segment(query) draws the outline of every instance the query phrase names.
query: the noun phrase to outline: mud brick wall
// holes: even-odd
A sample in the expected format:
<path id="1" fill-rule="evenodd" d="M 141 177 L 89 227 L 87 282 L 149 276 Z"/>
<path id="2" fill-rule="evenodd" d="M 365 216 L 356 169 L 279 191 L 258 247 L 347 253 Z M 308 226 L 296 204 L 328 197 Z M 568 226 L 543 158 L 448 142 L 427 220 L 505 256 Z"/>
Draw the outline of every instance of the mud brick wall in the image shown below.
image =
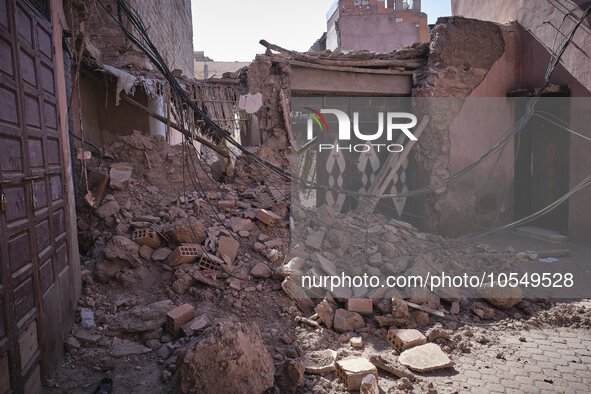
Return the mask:
<path id="1" fill-rule="evenodd" d="M 192 17 L 190 0 L 129 0 L 129 4 L 136 10 L 146 26 L 151 39 L 171 70 L 180 69 L 186 77 L 194 76 Z M 121 67 L 131 64 L 149 69 L 153 68 L 146 56 L 126 37 L 121 29 L 103 8 L 97 6 L 93 11 L 89 32 L 90 44 L 99 51 L 88 48 L 92 54 L 100 62 L 117 67 Z M 113 15 L 117 16 L 117 7 L 113 0 L 104 1 L 106 7 Z M 79 8 L 84 6 L 78 2 Z"/>

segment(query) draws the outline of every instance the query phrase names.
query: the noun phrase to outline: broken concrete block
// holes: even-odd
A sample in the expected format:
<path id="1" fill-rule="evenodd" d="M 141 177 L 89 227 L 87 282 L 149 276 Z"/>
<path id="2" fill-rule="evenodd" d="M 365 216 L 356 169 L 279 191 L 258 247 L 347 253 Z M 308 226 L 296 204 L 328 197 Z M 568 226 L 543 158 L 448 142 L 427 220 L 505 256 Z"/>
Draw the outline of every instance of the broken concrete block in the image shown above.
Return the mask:
<path id="1" fill-rule="evenodd" d="M 259 262 L 252 268 L 251 272 L 250 272 L 253 277 L 258 278 L 265 279 L 270 277 L 271 275 L 271 270 L 268 266 L 264 264 Z"/>
<path id="2" fill-rule="evenodd" d="M 400 353 L 405 350 L 412 347 L 424 344 L 426 343 L 427 339 L 422 333 L 417 330 L 413 329 L 402 329 L 390 328 L 388 332 L 387 338 L 392 347 Z"/>
<path id="3" fill-rule="evenodd" d="M 282 218 L 273 212 L 265 209 L 259 209 L 256 215 L 256 219 L 257 219 L 269 226 L 273 225 L 277 221 L 281 219 Z"/>
<path id="4" fill-rule="evenodd" d="M 433 343 L 428 343 L 423 345 L 417 346 L 402 352 L 399 357 L 399 362 L 411 370 L 417 372 L 428 372 L 451 367 L 453 364 L 447 355 L 443 352 L 439 346 Z"/>
<path id="5" fill-rule="evenodd" d="M 330 349 L 325 350 L 313 351 L 305 353 L 302 359 L 302 363 L 304 367 L 306 373 L 313 374 L 324 374 L 332 372 L 336 370 L 335 361 L 337 356 L 337 352 Z"/>
<path id="6" fill-rule="evenodd" d="M 166 327 L 169 332 L 173 335 L 177 335 L 182 325 L 183 325 L 191 320 L 195 317 L 195 310 L 193 306 L 189 304 L 184 304 L 170 311 L 166 315 Z"/>
<path id="7" fill-rule="evenodd" d="M 363 338 L 359 336 L 357 337 L 353 337 L 350 339 L 350 343 L 353 348 L 362 348 L 363 346 Z"/>
<path id="8" fill-rule="evenodd" d="M 335 313 L 333 324 L 334 328 L 337 332 L 344 333 L 344 332 L 353 331 L 362 327 L 365 325 L 364 321 L 361 315 L 355 312 L 351 312 L 344 309 L 338 309 Z"/>
<path id="9" fill-rule="evenodd" d="M 380 393 L 378 385 L 377 378 L 372 374 L 367 374 L 363 379 L 361 383 L 360 392 L 360 394 L 378 394 Z"/>
<path id="10" fill-rule="evenodd" d="M 173 252 L 169 254 L 168 259 L 168 265 L 172 267 L 193 262 L 200 256 L 202 255 L 203 251 L 202 247 L 198 244 L 185 244 L 176 248 Z"/>
<path id="11" fill-rule="evenodd" d="M 198 263 L 199 268 L 206 270 L 221 270 L 225 266 L 225 262 L 217 256 L 207 253 L 203 253 Z"/>
<path id="12" fill-rule="evenodd" d="M 217 254 L 221 256 L 225 255 L 229 258 L 232 263 L 237 255 L 240 245 L 238 241 L 231 237 L 225 236 L 221 236 L 218 242 Z"/>
<path id="13" fill-rule="evenodd" d="M 395 356 L 388 352 L 383 352 L 379 354 L 372 354 L 369 359 L 371 363 L 375 365 L 376 367 L 396 376 L 400 378 L 407 378 L 413 381 L 415 380 L 414 376 L 410 370 L 399 362 L 398 357 Z"/>
<path id="14" fill-rule="evenodd" d="M 121 190 L 125 190 L 130 179 L 132 174 L 133 167 L 128 163 L 112 163 L 109 174 L 110 179 L 109 184 L 112 189 Z"/>
<path id="15" fill-rule="evenodd" d="M 262 339 L 258 326 L 254 324 L 230 324 L 217 325 L 209 328 L 202 334 L 197 342 L 192 342 L 178 355 L 175 379 L 175 389 L 178 394 L 201 393 L 261 393 L 273 387 L 275 371 L 273 360 Z"/>
<path id="16" fill-rule="evenodd" d="M 331 329 L 333 325 L 334 315 L 335 314 L 336 306 L 331 303 L 325 299 L 319 303 L 314 309 L 321 321 L 325 324 L 328 329 Z"/>
<path id="17" fill-rule="evenodd" d="M 336 373 L 338 377 L 349 391 L 355 391 L 360 390 L 362 381 L 366 375 L 371 374 L 378 378 L 377 368 L 366 359 L 364 358 L 351 358 L 337 361 L 336 364 Z"/>
<path id="18" fill-rule="evenodd" d="M 111 349 L 111 356 L 118 358 L 135 355 L 139 355 L 148 353 L 152 352 L 152 350 L 138 343 L 130 341 L 122 341 L 114 345 Z"/>
<path id="19" fill-rule="evenodd" d="M 371 315 L 373 312 L 373 304 L 371 299 L 353 298 L 349 298 L 347 301 L 347 310 L 359 313 L 363 315 Z"/>
<path id="20" fill-rule="evenodd" d="M 132 241 L 133 241 L 140 245 L 145 245 L 155 249 L 161 246 L 160 238 L 154 230 L 150 229 L 136 229 L 132 234 Z"/>

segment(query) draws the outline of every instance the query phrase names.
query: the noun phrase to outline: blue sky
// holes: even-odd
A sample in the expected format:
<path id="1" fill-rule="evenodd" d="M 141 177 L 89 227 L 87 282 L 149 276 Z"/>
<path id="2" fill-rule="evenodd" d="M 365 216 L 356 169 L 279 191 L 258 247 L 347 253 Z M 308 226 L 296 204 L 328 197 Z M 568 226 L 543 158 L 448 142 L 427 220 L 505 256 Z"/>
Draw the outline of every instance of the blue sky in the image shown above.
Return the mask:
<path id="1" fill-rule="evenodd" d="M 191 0 L 193 17 L 194 49 L 204 51 L 207 56 L 218 61 L 252 61 L 257 53 L 264 53 L 264 48 L 258 43 L 261 38 L 287 48 L 299 51 L 306 51 L 326 30 L 326 14 L 334 0 L 227 0 L 223 1 L 201 0 Z M 438 16 L 447 16 L 451 14 L 451 0 L 422 0 L 422 10 L 428 14 L 429 23 L 435 23 Z"/>

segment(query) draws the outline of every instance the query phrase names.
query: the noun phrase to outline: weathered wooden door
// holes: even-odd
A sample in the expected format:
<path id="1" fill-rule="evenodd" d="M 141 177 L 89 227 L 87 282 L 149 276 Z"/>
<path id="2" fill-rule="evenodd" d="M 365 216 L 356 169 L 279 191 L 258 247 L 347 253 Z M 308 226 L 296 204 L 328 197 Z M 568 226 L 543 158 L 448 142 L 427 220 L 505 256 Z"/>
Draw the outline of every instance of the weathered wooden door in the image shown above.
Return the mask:
<path id="1" fill-rule="evenodd" d="M 67 205 L 65 196 L 62 148 L 57 102 L 53 34 L 48 0 L 0 0 L 0 197 L 2 202 L 0 220 L 0 392 L 35 393 L 41 390 L 40 375 L 52 370 L 62 353 L 64 336 L 73 319 L 74 311 L 71 264 L 68 260 L 69 235 L 66 229 Z"/>

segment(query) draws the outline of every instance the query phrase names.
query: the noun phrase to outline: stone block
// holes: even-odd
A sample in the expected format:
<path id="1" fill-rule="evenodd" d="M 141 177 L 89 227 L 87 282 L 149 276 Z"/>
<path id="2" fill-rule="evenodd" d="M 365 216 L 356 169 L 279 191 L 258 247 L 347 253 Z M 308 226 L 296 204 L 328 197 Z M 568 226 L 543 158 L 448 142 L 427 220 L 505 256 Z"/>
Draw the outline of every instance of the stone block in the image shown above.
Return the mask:
<path id="1" fill-rule="evenodd" d="M 223 255 L 227 256 L 232 263 L 234 261 L 237 255 L 240 245 L 238 241 L 231 237 L 225 236 L 219 237 L 217 251 L 218 255 L 223 256 Z"/>
<path id="2" fill-rule="evenodd" d="M 192 320 L 195 316 L 195 310 L 193 306 L 188 304 L 184 304 L 168 312 L 166 316 L 166 327 L 169 332 L 173 335 L 177 335 L 181 327 L 186 323 Z"/>
<path id="3" fill-rule="evenodd" d="M 371 315 L 373 312 L 373 304 L 371 299 L 355 298 L 349 298 L 347 301 L 347 310 L 358 313 L 364 315 Z"/>
<path id="4" fill-rule="evenodd" d="M 428 343 L 423 345 L 417 346 L 410 349 L 406 350 L 400 354 L 399 359 L 401 364 L 416 372 L 428 372 L 451 367 L 453 364 L 447 355 L 443 352 L 439 346 L 433 343 Z"/>
<path id="5" fill-rule="evenodd" d="M 365 358 L 352 358 L 336 361 L 336 372 L 337 376 L 349 391 L 355 391 L 360 390 L 362 381 L 368 374 L 373 374 L 377 379 L 378 375 L 377 368 Z"/>
<path id="6" fill-rule="evenodd" d="M 400 353 L 409 348 L 416 346 L 421 345 L 426 343 L 427 339 L 422 333 L 417 330 L 413 329 L 402 329 L 390 328 L 388 332 L 387 338 L 392 347 Z"/>

